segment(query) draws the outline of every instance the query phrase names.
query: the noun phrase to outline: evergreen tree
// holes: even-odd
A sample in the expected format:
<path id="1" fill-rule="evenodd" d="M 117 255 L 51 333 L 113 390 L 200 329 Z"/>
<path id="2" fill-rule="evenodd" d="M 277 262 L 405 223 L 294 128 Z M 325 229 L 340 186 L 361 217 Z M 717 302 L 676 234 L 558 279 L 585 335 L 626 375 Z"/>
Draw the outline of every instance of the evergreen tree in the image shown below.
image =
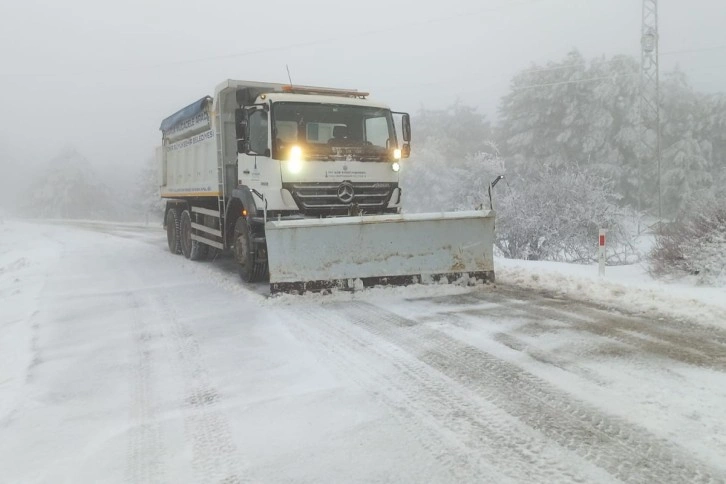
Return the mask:
<path id="1" fill-rule="evenodd" d="M 701 145 L 693 137 L 689 130 L 687 133 L 663 152 L 663 173 L 662 177 L 663 209 L 669 213 L 674 214 L 683 208 L 688 197 L 700 191 L 707 190 L 711 185 L 712 177 L 709 171 L 708 160 L 704 157 Z"/>
<path id="2" fill-rule="evenodd" d="M 560 61 L 532 67 L 516 75 L 512 81 L 512 91 L 502 99 L 500 107 L 500 123 L 496 131 L 505 158 L 511 161 L 511 169 L 520 173 L 537 172 L 547 167 L 564 172 L 578 167 L 592 170 L 610 182 L 625 204 L 637 207 L 639 195 L 644 208 L 655 208 L 658 200 L 658 164 L 653 150 L 656 134 L 654 130 L 644 131 L 640 115 L 640 94 L 639 63 L 629 56 L 618 56 L 587 61 L 575 50 Z M 680 207 L 684 198 L 711 186 L 713 180 L 720 180 L 726 163 L 726 96 L 703 96 L 693 92 L 684 73 L 677 70 L 663 77 L 661 93 L 661 175 L 662 191 L 667 192 L 669 211 Z"/>
<path id="3" fill-rule="evenodd" d="M 544 166 L 557 168 L 570 166 L 580 160 L 581 151 L 577 147 L 581 129 L 583 125 L 583 114 L 579 107 L 584 95 L 581 81 L 586 78 L 586 62 L 579 52 L 573 50 L 562 62 L 550 63 L 543 67 L 535 66 L 516 75 L 511 82 L 512 92 L 502 99 L 500 107 L 500 123 L 498 131 L 505 157 L 510 158 L 515 169 L 524 172 Z"/>

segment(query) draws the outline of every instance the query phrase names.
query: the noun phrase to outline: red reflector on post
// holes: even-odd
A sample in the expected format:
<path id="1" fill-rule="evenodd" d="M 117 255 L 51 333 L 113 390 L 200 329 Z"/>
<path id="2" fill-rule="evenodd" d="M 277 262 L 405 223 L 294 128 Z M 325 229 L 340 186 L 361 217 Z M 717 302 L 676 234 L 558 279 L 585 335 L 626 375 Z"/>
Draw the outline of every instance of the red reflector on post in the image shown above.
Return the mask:
<path id="1" fill-rule="evenodd" d="M 599 245 L 601 246 L 605 246 L 605 235 L 600 235 L 599 238 Z"/>

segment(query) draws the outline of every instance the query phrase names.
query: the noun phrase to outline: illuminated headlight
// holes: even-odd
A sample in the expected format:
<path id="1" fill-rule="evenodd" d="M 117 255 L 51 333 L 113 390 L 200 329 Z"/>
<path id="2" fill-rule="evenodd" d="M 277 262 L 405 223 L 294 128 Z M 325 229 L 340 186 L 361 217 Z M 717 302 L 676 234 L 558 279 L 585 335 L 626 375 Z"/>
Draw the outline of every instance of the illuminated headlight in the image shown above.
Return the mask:
<path id="1" fill-rule="evenodd" d="M 395 160 L 400 160 L 402 155 L 400 149 L 394 149 L 393 156 Z M 394 170 L 397 171 L 399 170 Z"/>
<path id="2" fill-rule="evenodd" d="M 395 162 L 391 165 L 394 172 L 398 172 L 400 169 L 400 164 L 397 162 Z"/>
<path id="3" fill-rule="evenodd" d="M 303 166 L 302 155 L 302 149 L 298 146 L 293 146 L 290 151 L 288 162 L 288 169 L 291 173 L 295 174 L 301 171 Z"/>

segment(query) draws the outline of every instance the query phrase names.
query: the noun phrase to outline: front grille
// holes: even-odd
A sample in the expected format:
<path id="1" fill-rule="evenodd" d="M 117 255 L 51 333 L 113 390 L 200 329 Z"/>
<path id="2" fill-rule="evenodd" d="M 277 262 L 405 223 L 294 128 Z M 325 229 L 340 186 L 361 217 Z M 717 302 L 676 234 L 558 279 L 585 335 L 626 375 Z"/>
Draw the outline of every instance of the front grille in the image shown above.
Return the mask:
<path id="1" fill-rule="evenodd" d="M 386 209 L 396 184 L 390 183 L 364 183 L 352 183 L 354 194 L 352 202 L 346 204 L 338 198 L 338 190 L 341 183 L 302 183 L 284 184 L 283 187 L 289 190 L 301 211 L 306 214 L 347 215 L 350 207 L 354 204 L 365 213 L 380 213 Z"/>

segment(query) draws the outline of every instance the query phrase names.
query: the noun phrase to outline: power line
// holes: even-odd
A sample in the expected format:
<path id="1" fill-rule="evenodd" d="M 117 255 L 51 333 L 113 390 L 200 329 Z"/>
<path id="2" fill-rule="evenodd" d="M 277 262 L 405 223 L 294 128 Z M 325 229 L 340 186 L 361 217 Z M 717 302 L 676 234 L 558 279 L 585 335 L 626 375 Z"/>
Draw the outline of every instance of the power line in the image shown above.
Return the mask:
<path id="1" fill-rule="evenodd" d="M 551 83 L 534 84 L 517 87 L 512 87 L 513 91 L 543 87 L 582 83 L 621 78 L 637 77 L 640 74 L 614 74 L 614 75 L 574 80 L 559 81 Z M 507 82 L 511 83 L 512 78 L 522 74 L 561 70 L 567 68 L 579 66 L 588 67 L 587 64 L 569 64 L 564 66 L 559 66 L 537 70 L 528 70 L 520 71 L 511 76 L 503 76 L 498 78 L 501 82 L 487 84 L 476 90 L 466 90 L 467 93 L 481 92 L 487 88 L 502 83 Z M 389 86 L 379 86 L 375 91 L 407 89 L 440 85 L 454 85 L 458 82 L 460 82 L 460 78 L 422 83 L 413 83 L 401 85 Z M 721 69 L 726 67 L 723 63 L 706 67 L 686 69 L 679 69 L 680 72 L 688 73 L 699 72 L 709 69 Z M 614 60 L 595 63 L 591 63 L 589 66 L 600 65 L 604 65 L 612 62 Z"/>
<path id="2" fill-rule="evenodd" d="M 157 64 L 153 67 L 162 67 L 166 65 L 175 65 L 226 59 L 234 58 L 256 54 L 322 44 L 359 37 L 366 37 L 366 36 L 400 30 L 405 28 L 422 26 L 465 17 L 504 10 L 514 7 L 529 5 L 537 3 L 541 3 L 548 0 L 527 0 L 509 4 L 505 6 L 472 10 L 447 16 L 433 18 L 365 31 L 349 34 L 341 38 L 341 36 L 288 45 L 241 52 L 224 55 L 185 60 L 161 64 Z"/>
<path id="3" fill-rule="evenodd" d="M 580 63 L 565 64 L 557 66 L 547 67 L 536 67 L 525 69 L 519 72 L 519 74 L 524 74 L 544 72 L 549 72 L 562 70 L 579 67 L 587 68 L 602 65 L 610 64 L 615 62 L 615 58 L 610 60 L 604 61 L 592 62 L 588 64 L 587 61 Z"/>
<path id="4" fill-rule="evenodd" d="M 588 62 L 579 63 L 565 64 L 557 66 L 547 67 L 534 67 L 520 71 L 520 73 L 528 73 L 549 72 L 580 67 L 588 68 L 601 65 L 611 64 L 617 61 L 617 59 L 610 59 L 610 60 L 587 63 Z M 693 49 L 672 51 L 661 52 L 659 56 L 664 56 L 694 53 L 726 49 L 726 45 L 720 45 L 716 46 L 706 47 Z"/>
<path id="5" fill-rule="evenodd" d="M 726 45 L 715 46 L 707 47 L 692 49 L 676 51 L 669 51 L 660 53 L 661 56 L 675 55 L 682 54 L 695 53 L 718 50 L 726 49 Z"/>
<path id="6" fill-rule="evenodd" d="M 525 0 L 501 6 L 471 10 L 450 15 L 405 23 L 334 37 L 278 46 L 257 49 L 227 54 L 188 59 L 120 68 L 79 71 L 74 73 L 62 74 L 3 74 L 2 77 L 13 76 L 51 77 L 68 76 L 121 72 L 126 72 L 130 70 L 156 69 L 166 67 L 186 65 L 221 60 L 233 59 L 242 57 L 330 43 L 394 31 L 414 27 L 423 26 L 468 17 L 510 9 L 514 7 L 526 6 L 544 2 L 550 0 Z"/>
<path id="7" fill-rule="evenodd" d="M 604 76 L 591 78 L 553 82 L 551 83 L 534 84 L 528 85 L 511 87 L 512 91 L 517 91 L 545 87 L 592 82 L 599 81 L 622 79 L 637 77 L 640 75 L 636 73 L 637 74 L 617 74 L 609 76 Z M 705 71 L 707 68 L 698 68 L 694 69 L 681 69 L 680 72 L 688 73 Z M 468 93 L 482 92 L 485 88 L 491 86 L 483 86 L 481 89 L 465 91 Z M 726 67 L 726 65 L 723 64 L 719 65 L 709 66 L 712 68 L 721 68 Z M 418 87 L 418 85 L 410 85 L 405 87 L 409 88 L 414 87 Z M 450 83 L 454 81 L 446 81 Z M 443 82 L 437 84 L 443 84 Z M 384 87 L 383 89 L 389 89 Z"/>
<path id="8" fill-rule="evenodd" d="M 551 83 L 535 84 L 511 88 L 515 91 L 543 87 L 582 83 L 621 78 L 637 77 L 640 74 L 633 74 L 629 75 L 618 75 L 606 76 L 577 80 L 560 81 Z M 577 67 L 590 68 L 594 66 L 604 65 L 613 63 L 616 59 L 612 59 L 607 61 L 595 62 L 589 64 L 585 63 L 570 64 L 545 68 L 535 68 L 522 71 L 515 75 L 554 71 Z M 717 46 L 686 50 L 662 52 L 660 55 L 672 55 L 725 49 L 726 45 Z M 701 71 L 704 69 L 682 69 L 682 72 L 688 72 Z"/>
<path id="9" fill-rule="evenodd" d="M 161 68 L 231 59 L 298 48 L 309 47 L 359 37 L 363 37 L 407 28 L 427 25 L 467 17 L 509 9 L 515 7 L 531 5 L 548 0 L 527 0 L 501 6 L 465 11 L 446 16 L 433 18 L 349 34 L 344 37 L 334 37 L 278 46 L 269 47 L 227 54 L 174 61 L 116 68 L 79 71 L 63 74 L 50 73 L 46 74 L 0 74 L 0 77 L 51 77 L 74 76 L 109 73 Z M 544 72 L 552 72 L 580 67 L 590 68 L 602 65 L 610 65 L 619 59 L 611 59 L 603 61 L 578 63 L 547 67 L 535 67 L 521 71 L 517 74 L 524 74 Z M 570 83 L 589 82 L 627 76 L 607 76 L 582 80 L 566 81 L 544 84 L 538 84 L 517 88 L 517 90 L 566 84 Z M 726 49 L 726 45 L 713 46 L 693 49 L 661 52 L 661 56 L 677 55 Z"/>
<path id="10" fill-rule="evenodd" d="M 535 68 L 519 71 L 513 75 L 516 76 L 523 74 L 554 71 L 567 69 L 567 68 L 580 66 L 586 68 L 614 63 L 617 59 L 612 59 L 612 60 L 578 64 L 572 64 L 543 68 Z M 460 78 L 438 81 L 434 81 L 422 83 L 418 82 L 418 83 L 389 86 L 380 86 L 377 90 L 387 89 L 385 90 L 406 89 L 416 87 L 424 87 L 451 84 L 455 84 L 460 81 Z M 505 81 L 511 81 L 512 76 L 506 75 L 504 77 L 500 76 L 499 78 Z"/>
<path id="11" fill-rule="evenodd" d="M 570 84 L 575 84 L 598 81 L 607 80 L 614 80 L 619 78 L 623 78 L 638 77 L 640 74 L 631 74 L 629 75 L 614 75 L 583 79 L 540 84 L 536 84 L 521 86 L 512 87 L 512 91 L 518 91 L 542 87 L 546 87 L 563 85 Z"/>

